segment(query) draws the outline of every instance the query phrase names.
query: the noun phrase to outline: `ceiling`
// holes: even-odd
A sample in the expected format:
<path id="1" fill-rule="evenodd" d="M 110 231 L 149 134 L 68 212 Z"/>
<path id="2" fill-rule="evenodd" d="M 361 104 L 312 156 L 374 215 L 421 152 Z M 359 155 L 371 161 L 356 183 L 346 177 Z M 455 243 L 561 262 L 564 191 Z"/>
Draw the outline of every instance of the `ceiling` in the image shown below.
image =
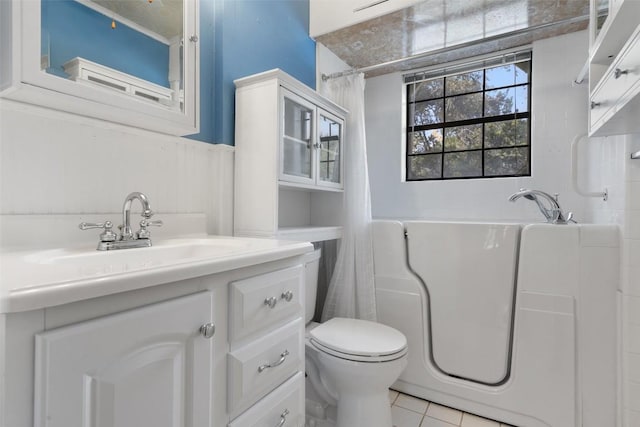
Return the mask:
<path id="1" fill-rule="evenodd" d="M 364 70 L 367 77 L 428 66 L 529 44 L 536 40 L 585 29 L 588 25 L 589 9 L 589 0 L 425 0 L 411 7 L 317 37 L 317 41 L 323 44 L 353 68 Z"/>

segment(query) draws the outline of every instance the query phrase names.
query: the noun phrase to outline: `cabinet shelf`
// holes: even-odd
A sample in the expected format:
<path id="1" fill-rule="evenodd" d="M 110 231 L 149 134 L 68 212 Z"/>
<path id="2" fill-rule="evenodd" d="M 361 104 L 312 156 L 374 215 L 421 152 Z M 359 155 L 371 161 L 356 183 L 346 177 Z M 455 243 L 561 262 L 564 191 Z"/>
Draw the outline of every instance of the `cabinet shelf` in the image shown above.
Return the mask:
<path id="1" fill-rule="evenodd" d="M 300 145 L 304 145 L 308 147 L 310 146 L 310 141 L 308 140 L 303 140 L 287 135 L 283 135 L 283 139 L 285 139 L 288 141 L 289 141 L 300 144 Z"/>
<path id="2" fill-rule="evenodd" d="M 314 184 L 308 184 L 292 182 L 284 181 L 279 181 L 279 186 L 285 188 L 305 190 L 313 192 L 327 192 L 342 193 L 344 189 L 329 187 L 319 187 Z"/>
<path id="3" fill-rule="evenodd" d="M 339 239 L 342 238 L 342 226 L 309 226 L 307 227 L 282 227 L 277 230 L 276 238 L 286 240 L 311 241 L 314 242 Z"/>
<path id="4" fill-rule="evenodd" d="M 590 62 L 594 64 L 610 65 L 622 47 L 627 41 L 629 36 L 638 24 L 638 16 L 640 16 L 640 1 L 634 0 L 625 0 L 620 3 L 619 7 L 608 16 L 591 49 Z"/>

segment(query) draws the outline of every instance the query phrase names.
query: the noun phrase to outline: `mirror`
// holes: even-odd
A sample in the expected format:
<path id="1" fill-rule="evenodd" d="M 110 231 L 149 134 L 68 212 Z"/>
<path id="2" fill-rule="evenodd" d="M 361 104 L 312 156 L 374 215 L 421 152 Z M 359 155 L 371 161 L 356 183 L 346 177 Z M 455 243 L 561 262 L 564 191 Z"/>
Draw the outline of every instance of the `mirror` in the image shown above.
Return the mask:
<path id="1" fill-rule="evenodd" d="M 180 112 L 184 111 L 184 56 L 183 51 L 184 29 L 184 0 L 41 0 L 41 69 L 49 74 L 108 91 L 114 91 L 137 100 Z"/>

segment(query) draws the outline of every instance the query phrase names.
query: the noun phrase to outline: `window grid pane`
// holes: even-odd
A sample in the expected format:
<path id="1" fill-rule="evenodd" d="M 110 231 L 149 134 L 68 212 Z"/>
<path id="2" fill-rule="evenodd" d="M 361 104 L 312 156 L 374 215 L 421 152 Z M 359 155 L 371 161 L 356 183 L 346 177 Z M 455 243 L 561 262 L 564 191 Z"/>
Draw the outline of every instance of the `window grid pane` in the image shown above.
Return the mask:
<path id="1" fill-rule="evenodd" d="M 407 138 L 406 181 L 489 177 L 530 176 L 530 60 L 519 63 L 496 66 L 455 75 L 414 82 L 407 84 Z"/>

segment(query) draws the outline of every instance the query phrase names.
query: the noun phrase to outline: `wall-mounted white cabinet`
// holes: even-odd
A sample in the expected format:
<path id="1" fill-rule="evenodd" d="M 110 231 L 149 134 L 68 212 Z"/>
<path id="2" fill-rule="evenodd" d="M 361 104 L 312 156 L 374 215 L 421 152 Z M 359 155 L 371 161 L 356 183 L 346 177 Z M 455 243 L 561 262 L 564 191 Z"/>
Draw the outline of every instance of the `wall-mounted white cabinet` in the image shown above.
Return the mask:
<path id="1" fill-rule="evenodd" d="M 420 2 L 420 0 L 342 0 L 338 1 L 332 0 L 310 0 L 310 36 L 314 37 L 347 27 L 371 19 L 405 8 Z"/>
<path id="2" fill-rule="evenodd" d="M 609 1 L 606 18 L 602 24 L 602 1 L 592 0 L 591 31 L 591 40 L 589 66 L 589 87 L 590 99 L 589 132 L 590 136 L 602 136 L 640 132 L 640 123 L 637 119 L 640 115 L 640 2 L 636 0 L 621 0 Z"/>
<path id="3" fill-rule="evenodd" d="M 155 20 L 145 25 L 132 23 L 141 21 L 136 17 L 115 15 L 116 12 L 89 1 L 70 2 L 19 0 L 2 0 L 0 4 L 0 97 L 126 125 L 174 135 L 197 134 L 199 127 L 199 0 L 181 2 L 183 11 L 165 11 L 170 6 L 160 2 L 152 4 L 155 9 L 166 8 L 158 13 L 147 13 Z M 81 72 L 76 72 L 70 61 L 87 63 L 95 56 L 100 58 L 100 73 L 89 76 Z M 105 25 L 64 26 L 63 21 L 69 19 L 70 9 L 84 17 L 90 17 Z M 165 93 L 149 90 L 152 79 L 156 79 Z M 131 65 L 144 51 L 157 53 Z M 148 39 L 154 39 L 153 49 L 141 47 Z M 101 50 L 116 51 L 118 55 L 100 55 Z M 159 19 L 170 21 L 157 26 Z M 162 25 L 170 29 L 165 31 L 158 30 Z"/>
<path id="4" fill-rule="evenodd" d="M 270 71 L 236 80 L 235 183 L 234 226 L 235 235 L 273 237 L 288 239 L 316 241 L 335 239 L 341 236 L 340 225 L 344 169 L 344 144 L 346 111 L 280 70 Z"/>

